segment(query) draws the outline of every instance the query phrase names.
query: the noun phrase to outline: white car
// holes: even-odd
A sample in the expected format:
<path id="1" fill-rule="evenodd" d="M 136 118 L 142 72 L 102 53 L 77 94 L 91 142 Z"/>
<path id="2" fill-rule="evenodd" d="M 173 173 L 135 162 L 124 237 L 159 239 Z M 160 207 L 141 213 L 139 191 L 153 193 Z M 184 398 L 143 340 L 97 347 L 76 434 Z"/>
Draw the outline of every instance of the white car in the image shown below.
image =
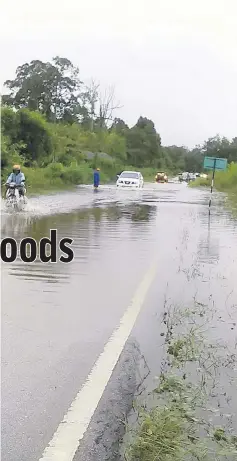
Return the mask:
<path id="1" fill-rule="evenodd" d="M 193 173 L 189 173 L 189 178 L 192 182 L 193 181 L 196 179 L 196 175 Z"/>
<path id="2" fill-rule="evenodd" d="M 123 171 L 119 176 L 117 180 L 116 185 L 118 187 L 124 188 L 125 187 L 138 188 L 142 188 L 144 185 L 144 180 L 142 175 L 140 172 L 130 171 Z"/>

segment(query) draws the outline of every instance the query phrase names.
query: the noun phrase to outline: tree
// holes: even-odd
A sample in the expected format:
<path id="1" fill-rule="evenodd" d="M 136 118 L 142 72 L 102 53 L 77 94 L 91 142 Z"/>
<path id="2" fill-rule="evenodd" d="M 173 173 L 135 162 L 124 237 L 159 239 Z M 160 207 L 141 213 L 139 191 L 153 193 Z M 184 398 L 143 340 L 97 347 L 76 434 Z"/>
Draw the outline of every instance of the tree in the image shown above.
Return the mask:
<path id="1" fill-rule="evenodd" d="M 34 162 L 42 163 L 46 157 L 52 156 L 53 149 L 52 134 L 45 120 L 39 112 L 34 112 L 27 109 L 21 109 L 16 112 L 8 108 L 2 108 L 2 136 L 5 136 L 5 146 L 9 147 L 10 151 L 12 146 L 12 151 L 16 150 L 15 145 L 17 147 L 17 151 L 26 165 L 30 165 Z"/>
<path id="2" fill-rule="evenodd" d="M 71 117 L 74 119 L 81 115 L 82 109 L 80 98 L 80 90 L 81 82 L 79 78 L 79 70 L 68 59 L 55 56 L 52 63 L 35 60 L 18 67 L 16 71 L 16 79 L 5 81 L 5 85 L 10 91 L 10 95 L 3 95 L 3 103 L 16 109 L 27 108 L 30 110 L 37 110 L 46 116 L 49 121 L 53 121 L 67 119 Z"/>
<path id="3" fill-rule="evenodd" d="M 86 145 L 88 139 L 87 134 L 80 126 L 78 123 L 70 124 L 57 123 L 53 125 L 51 129 L 53 136 L 54 152 L 52 161 L 62 163 L 68 167 L 73 161 L 80 163 L 83 158 L 82 151 L 87 149 L 91 146 Z"/>
<path id="4" fill-rule="evenodd" d="M 208 156 L 213 156 L 218 157 L 227 158 L 228 162 L 235 161 L 237 161 L 237 151 L 236 138 L 234 138 L 230 142 L 226 137 L 222 137 L 222 139 L 219 135 L 215 135 L 217 136 L 210 138 L 206 141 L 204 143 L 202 149 L 203 155 Z"/>
<path id="5" fill-rule="evenodd" d="M 19 118 L 16 111 L 14 111 L 10 108 L 6 107 L 2 107 L 1 110 L 1 131 L 2 137 L 4 133 L 9 139 L 10 139 L 12 143 L 16 143 L 19 139 L 19 128 L 20 130 L 19 122 Z"/>
<path id="6" fill-rule="evenodd" d="M 89 85 L 86 86 L 82 96 L 83 101 L 84 113 L 82 124 L 84 128 L 88 129 L 93 132 L 94 130 L 94 126 L 95 120 L 97 117 L 96 113 L 97 105 L 99 97 L 99 83 L 96 82 L 92 79 Z"/>
<path id="7" fill-rule="evenodd" d="M 24 160 L 21 155 L 20 152 L 23 147 L 25 147 L 23 143 L 22 142 L 16 143 L 12 143 L 11 139 L 7 136 L 3 134 L 1 136 L 1 178 L 4 182 L 6 180 L 5 175 L 6 177 L 6 173 L 4 170 L 8 168 L 10 173 L 13 164 L 16 163 L 20 163 L 20 164 L 25 161 Z"/>
<path id="8" fill-rule="evenodd" d="M 113 87 L 106 88 L 103 92 L 99 83 L 92 79 L 88 86 L 86 86 L 83 95 L 83 101 L 85 109 L 85 117 L 82 122 L 83 126 L 90 129 L 92 131 L 100 129 L 107 129 L 108 127 L 114 119 L 113 115 L 115 110 L 122 107 L 115 101 L 115 91 Z"/>
<path id="9" fill-rule="evenodd" d="M 164 148 L 165 154 L 170 160 L 172 167 L 173 168 L 175 172 L 184 171 L 186 168 L 186 164 L 185 159 L 188 152 L 188 150 L 184 146 L 180 146 L 172 145 L 173 146 L 168 146 Z"/>
<path id="10" fill-rule="evenodd" d="M 159 166 L 161 165 L 162 152 L 161 147 L 161 140 L 160 136 L 156 131 L 154 124 L 152 121 L 144 117 L 140 117 L 137 122 L 136 125 L 129 130 L 126 137 L 127 139 L 128 159 L 130 163 L 138 167 L 154 165 Z"/>
<path id="11" fill-rule="evenodd" d="M 15 107 L 16 109 L 25 108 L 27 107 L 31 110 L 35 110 L 39 109 L 43 111 L 44 98 L 44 94 L 43 75 L 45 75 L 47 71 L 46 66 L 43 62 L 34 60 L 29 64 L 27 63 L 23 65 L 18 67 L 16 71 L 16 78 L 13 80 L 7 80 L 4 84 L 10 91 L 10 95 L 3 95 L 2 100 L 3 104 Z"/>
<path id="12" fill-rule="evenodd" d="M 108 87 L 110 88 L 106 88 L 103 92 L 101 91 L 99 95 L 99 115 L 97 118 L 97 122 L 99 123 L 99 127 L 102 129 L 107 127 L 109 123 L 113 122 L 113 115 L 114 111 L 122 107 L 119 103 L 115 101 L 115 92 L 114 87 Z"/>
<path id="13" fill-rule="evenodd" d="M 115 118 L 111 126 L 110 130 L 111 132 L 114 131 L 118 134 L 121 135 L 126 136 L 128 132 L 129 128 L 127 124 L 121 119 L 119 118 Z"/>
<path id="14" fill-rule="evenodd" d="M 52 154 L 53 150 L 52 136 L 49 128 L 46 122 L 43 118 L 40 113 L 32 112 L 27 109 L 24 109 L 18 112 L 20 129 L 20 133 L 19 134 L 20 140 L 24 142 L 25 148 L 21 150 L 21 154 L 25 157 L 26 161 L 26 165 L 29 166 L 34 162 L 43 163 L 45 158 L 49 157 Z"/>
<path id="15" fill-rule="evenodd" d="M 105 141 L 105 152 L 107 153 L 116 159 L 122 162 L 126 162 L 127 157 L 126 148 L 126 140 L 125 138 L 114 131 L 108 132 Z"/>
<path id="16" fill-rule="evenodd" d="M 234 138 L 233 138 L 230 144 L 229 156 L 228 160 L 230 161 L 228 162 L 237 162 L 237 137 L 236 137 Z"/>

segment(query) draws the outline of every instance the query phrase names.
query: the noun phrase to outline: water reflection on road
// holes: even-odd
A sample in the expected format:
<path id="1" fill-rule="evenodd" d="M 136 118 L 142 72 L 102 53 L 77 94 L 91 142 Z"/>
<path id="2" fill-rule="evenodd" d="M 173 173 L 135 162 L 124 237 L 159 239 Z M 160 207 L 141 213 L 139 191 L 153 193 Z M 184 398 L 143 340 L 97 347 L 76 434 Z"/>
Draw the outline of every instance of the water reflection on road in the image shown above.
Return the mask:
<path id="1" fill-rule="evenodd" d="M 14 263 L 2 265 L 3 372 L 2 391 L 3 433 L 2 437 L 3 461 L 30 461 L 38 459 L 79 388 L 85 381 L 96 359 L 122 316 L 151 260 L 157 259 L 156 295 L 153 301 L 156 311 L 162 310 L 164 297 L 168 295 L 170 302 L 189 304 L 195 295 L 204 304 L 212 296 L 214 304 L 222 311 L 227 323 L 216 326 L 216 334 L 236 337 L 236 331 L 229 329 L 228 319 L 236 314 L 237 296 L 237 277 L 236 256 L 237 252 L 236 221 L 218 202 L 224 200 L 221 195 L 214 195 L 212 215 L 209 219 L 207 210 L 208 194 L 204 191 L 190 189 L 181 184 L 148 185 L 141 191 L 118 191 L 112 186 L 103 187 L 96 195 L 89 187 L 78 187 L 77 191 L 32 198 L 25 212 L 14 214 L 6 213 L 2 207 L 2 238 L 12 236 L 18 241 L 29 235 L 38 241 L 43 237 L 48 237 L 51 229 L 58 229 L 58 239 L 69 237 L 73 239 L 74 260 L 69 264 L 44 264 L 37 260 L 31 264 L 22 263 L 19 259 Z M 143 337 L 143 343 L 148 342 L 149 337 Z M 150 330 L 147 336 L 154 339 Z"/>

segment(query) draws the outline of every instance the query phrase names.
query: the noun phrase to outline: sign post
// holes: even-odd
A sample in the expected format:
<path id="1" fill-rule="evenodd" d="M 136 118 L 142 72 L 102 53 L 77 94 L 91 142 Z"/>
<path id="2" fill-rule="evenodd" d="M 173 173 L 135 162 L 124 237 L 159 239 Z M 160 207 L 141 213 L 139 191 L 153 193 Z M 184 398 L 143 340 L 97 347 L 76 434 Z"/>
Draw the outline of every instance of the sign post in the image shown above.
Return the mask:
<path id="1" fill-rule="evenodd" d="M 209 203 L 209 213 L 210 215 L 211 202 L 212 194 L 213 190 L 214 182 L 216 167 L 216 159 L 215 157 L 213 167 L 213 171 L 211 185 L 211 193 Z"/>
<path id="2" fill-rule="evenodd" d="M 226 169 L 227 165 L 227 159 L 223 158 L 211 157 L 205 157 L 204 159 L 204 163 L 203 168 L 206 169 L 212 170 L 213 174 L 212 172 L 211 190 L 211 194 L 209 202 L 209 215 L 210 213 L 211 205 L 211 201 L 214 184 L 215 174 L 216 170 L 223 171 Z"/>

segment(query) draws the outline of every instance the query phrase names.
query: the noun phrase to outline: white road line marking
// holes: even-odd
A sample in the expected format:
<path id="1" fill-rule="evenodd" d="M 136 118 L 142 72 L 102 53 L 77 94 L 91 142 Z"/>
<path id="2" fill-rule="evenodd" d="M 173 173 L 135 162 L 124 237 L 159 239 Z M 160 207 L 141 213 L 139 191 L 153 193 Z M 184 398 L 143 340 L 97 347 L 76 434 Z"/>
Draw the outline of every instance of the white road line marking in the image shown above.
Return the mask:
<path id="1" fill-rule="evenodd" d="M 76 396 L 62 422 L 60 423 L 49 444 L 44 451 L 42 456 L 39 461 L 72 461 L 75 454 L 86 431 L 115 367 L 126 342 L 130 334 L 141 309 L 147 293 L 154 279 L 156 271 L 156 264 L 153 264 L 145 275 L 135 294 L 135 295 L 120 321 L 120 325 L 114 331 L 92 369 L 85 383 Z"/>

